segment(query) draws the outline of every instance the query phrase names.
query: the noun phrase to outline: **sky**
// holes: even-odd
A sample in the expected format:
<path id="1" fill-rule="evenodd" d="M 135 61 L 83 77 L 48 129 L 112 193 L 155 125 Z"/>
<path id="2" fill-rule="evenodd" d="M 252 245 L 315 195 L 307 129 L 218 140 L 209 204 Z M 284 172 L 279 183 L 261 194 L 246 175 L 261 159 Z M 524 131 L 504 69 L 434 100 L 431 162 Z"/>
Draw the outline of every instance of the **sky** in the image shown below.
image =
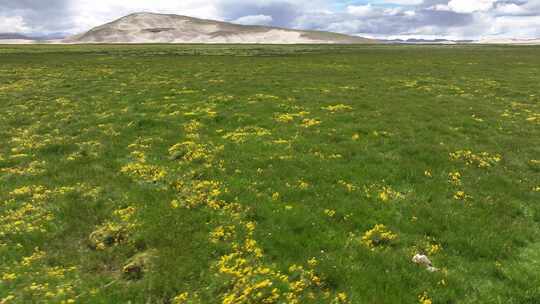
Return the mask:
<path id="1" fill-rule="evenodd" d="M 515 38 L 540 38 L 540 0 L 310 0 L 306 1 L 294 0 L 120 0 L 0 0 L 0 33 L 25 33 L 44 34 L 61 32 L 72 34 L 84 32 L 95 26 L 108 22 L 134 12 L 170 13 L 244 24 L 267 25 L 299 29 L 322 30 L 373 38 L 401 39 L 412 38 L 433 39 L 437 38 L 454 39 Z"/>

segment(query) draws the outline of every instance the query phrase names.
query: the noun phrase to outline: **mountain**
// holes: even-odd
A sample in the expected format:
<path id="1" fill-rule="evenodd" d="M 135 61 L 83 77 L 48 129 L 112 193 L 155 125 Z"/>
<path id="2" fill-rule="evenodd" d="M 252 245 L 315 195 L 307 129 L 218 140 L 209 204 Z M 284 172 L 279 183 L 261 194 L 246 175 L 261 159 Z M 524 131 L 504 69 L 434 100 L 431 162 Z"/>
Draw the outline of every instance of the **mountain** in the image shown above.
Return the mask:
<path id="1" fill-rule="evenodd" d="M 473 40 L 458 40 L 436 39 L 419 39 L 411 38 L 413 39 L 409 39 L 403 40 L 405 39 L 384 40 L 384 41 L 388 43 L 399 44 L 465 44 L 473 42 Z"/>
<path id="2" fill-rule="evenodd" d="M 290 44 L 305 43 L 342 44 L 376 43 L 376 40 L 369 39 L 328 32 L 296 30 L 263 26 L 249 26 L 217 21 L 200 19 L 184 16 L 169 14 L 143 13 L 135 13 L 92 29 L 85 33 L 66 38 L 63 42 L 68 43 L 239 43 Z"/>
<path id="3" fill-rule="evenodd" d="M 31 40 L 33 39 L 29 37 L 22 34 L 14 33 L 0 33 L 0 40 Z"/>
<path id="4" fill-rule="evenodd" d="M 481 40 L 475 41 L 475 43 L 480 44 L 502 44 L 521 45 L 540 45 L 540 38 L 536 39 L 531 39 L 501 38 L 487 38 Z"/>
<path id="5" fill-rule="evenodd" d="M 68 34 L 61 32 L 54 32 L 56 33 L 39 34 L 35 34 L 30 36 L 32 39 L 40 41 L 55 40 L 60 40 L 65 38 L 69 36 Z"/>

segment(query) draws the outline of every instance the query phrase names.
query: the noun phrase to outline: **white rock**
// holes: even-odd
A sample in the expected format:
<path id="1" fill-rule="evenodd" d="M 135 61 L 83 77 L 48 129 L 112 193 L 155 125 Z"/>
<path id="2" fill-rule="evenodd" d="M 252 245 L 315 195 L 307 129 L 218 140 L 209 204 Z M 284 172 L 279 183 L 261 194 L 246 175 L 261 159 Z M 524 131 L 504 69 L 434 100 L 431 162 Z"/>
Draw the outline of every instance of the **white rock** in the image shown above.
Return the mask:
<path id="1" fill-rule="evenodd" d="M 426 266 L 432 266 L 432 263 L 429 258 L 425 255 L 420 254 L 416 254 L 412 259 L 412 260 L 414 263 Z"/>
<path id="2" fill-rule="evenodd" d="M 432 272 L 436 272 L 440 269 L 433 267 L 431 260 L 425 255 L 420 254 L 416 254 L 412 259 L 412 263 L 413 262 L 416 264 L 421 265 L 426 267 L 427 271 Z"/>

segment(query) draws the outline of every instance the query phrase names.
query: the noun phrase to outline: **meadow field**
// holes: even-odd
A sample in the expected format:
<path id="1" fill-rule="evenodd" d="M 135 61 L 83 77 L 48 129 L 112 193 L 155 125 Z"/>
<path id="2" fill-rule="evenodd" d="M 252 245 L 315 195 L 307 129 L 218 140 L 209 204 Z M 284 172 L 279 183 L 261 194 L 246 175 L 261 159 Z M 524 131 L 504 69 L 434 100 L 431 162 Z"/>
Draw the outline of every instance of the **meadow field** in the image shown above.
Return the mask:
<path id="1" fill-rule="evenodd" d="M 0 303 L 127 303 L 222 304 L 397 303 L 540 303 L 540 47 L 480 46 L 286 46 L 122 45 L 67 46 L 0 46 Z M 433 264 L 432 272 L 410 260 L 417 254 L 427 255 Z"/>

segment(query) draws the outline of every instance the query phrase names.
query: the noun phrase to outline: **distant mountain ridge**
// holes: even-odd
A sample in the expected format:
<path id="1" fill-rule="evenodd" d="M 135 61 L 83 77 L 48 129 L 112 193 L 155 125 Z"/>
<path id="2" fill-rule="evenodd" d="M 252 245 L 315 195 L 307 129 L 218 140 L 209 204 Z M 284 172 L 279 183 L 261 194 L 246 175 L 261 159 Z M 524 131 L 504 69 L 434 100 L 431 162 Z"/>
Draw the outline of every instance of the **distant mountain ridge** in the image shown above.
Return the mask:
<path id="1" fill-rule="evenodd" d="M 301 43 L 340 44 L 376 43 L 376 40 L 328 32 L 296 30 L 273 27 L 243 25 L 170 14 L 144 13 L 134 13 L 111 22 L 94 28 L 85 33 L 69 37 L 63 40 L 64 43 L 235 43 L 294 44 Z"/>
<path id="2" fill-rule="evenodd" d="M 484 39 L 478 40 L 473 43 L 480 44 L 501 44 L 520 45 L 540 45 L 540 38 L 534 39 L 527 39 L 507 38 L 486 38 Z"/>
<path id="3" fill-rule="evenodd" d="M 31 38 L 25 35 L 17 33 L 0 33 L 0 39 L 3 40 L 33 40 L 33 38 Z"/>
<path id="4" fill-rule="evenodd" d="M 420 39 L 413 38 L 409 39 L 401 39 L 385 40 L 382 41 L 395 44 L 466 44 L 474 42 L 474 40 L 459 40 L 437 39 Z"/>

